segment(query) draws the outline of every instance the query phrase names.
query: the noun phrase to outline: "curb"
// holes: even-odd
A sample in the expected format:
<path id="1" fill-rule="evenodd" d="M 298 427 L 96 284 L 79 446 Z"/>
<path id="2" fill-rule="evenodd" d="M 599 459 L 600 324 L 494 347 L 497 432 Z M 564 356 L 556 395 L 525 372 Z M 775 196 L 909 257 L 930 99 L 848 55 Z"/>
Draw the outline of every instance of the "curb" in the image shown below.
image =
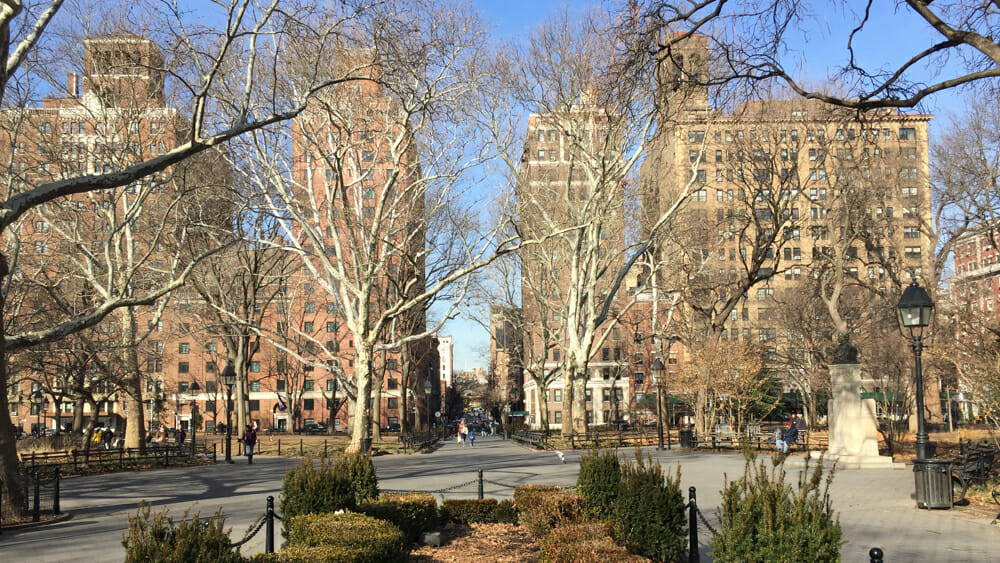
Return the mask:
<path id="1" fill-rule="evenodd" d="M 64 512 L 55 518 L 49 520 L 37 522 L 31 522 L 9 526 L 5 525 L 0 529 L 0 532 L 5 531 L 20 530 L 44 526 L 57 523 L 63 522 L 72 518 L 73 514 L 69 512 Z"/>

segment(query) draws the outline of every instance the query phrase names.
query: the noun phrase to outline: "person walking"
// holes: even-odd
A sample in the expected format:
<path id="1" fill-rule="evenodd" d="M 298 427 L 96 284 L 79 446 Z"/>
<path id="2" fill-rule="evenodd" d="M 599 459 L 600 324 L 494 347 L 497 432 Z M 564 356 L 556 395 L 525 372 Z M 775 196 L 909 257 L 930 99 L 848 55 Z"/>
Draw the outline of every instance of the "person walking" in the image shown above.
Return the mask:
<path id="1" fill-rule="evenodd" d="M 248 458 L 248 464 L 252 464 L 253 452 L 257 439 L 257 434 L 252 425 L 247 423 L 246 429 L 243 434 L 242 439 L 243 445 L 245 450 L 245 454 Z"/>
<path id="2" fill-rule="evenodd" d="M 470 447 L 474 446 L 475 437 L 475 433 L 474 430 L 470 430 L 468 435 Z"/>

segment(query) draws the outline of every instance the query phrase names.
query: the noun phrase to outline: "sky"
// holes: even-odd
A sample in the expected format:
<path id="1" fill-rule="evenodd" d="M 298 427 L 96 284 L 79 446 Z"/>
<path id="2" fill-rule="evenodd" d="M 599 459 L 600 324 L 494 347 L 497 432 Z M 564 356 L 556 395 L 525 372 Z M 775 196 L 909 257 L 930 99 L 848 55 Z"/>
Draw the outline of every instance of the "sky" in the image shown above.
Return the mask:
<path id="1" fill-rule="evenodd" d="M 816 2 L 808 19 L 800 24 L 802 29 L 790 31 L 788 61 L 795 61 L 796 76 L 813 84 L 825 83 L 847 59 L 846 38 L 858 19 L 853 4 L 864 6 L 859 2 L 849 2 L 844 4 Z M 923 21 L 905 12 L 897 12 L 893 2 L 875 2 L 865 31 L 857 36 L 854 43 L 856 56 L 863 65 L 885 66 L 894 68 L 912 54 L 926 47 L 936 36 Z M 545 19 L 567 6 L 573 9 L 588 4 L 561 0 L 475 0 L 474 5 L 479 9 L 497 38 L 524 37 Z M 454 370 L 459 371 L 488 367 L 488 331 L 475 321 L 460 317 L 445 324 L 440 334 L 454 336 Z M 962 110 L 961 92 L 950 92 L 934 96 L 918 110 L 938 117 L 930 126 L 931 138 L 949 116 Z M 952 61 L 942 61 L 937 70 L 947 71 L 952 65 Z M 921 71 L 927 79 L 932 79 L 935 69 Z"/>

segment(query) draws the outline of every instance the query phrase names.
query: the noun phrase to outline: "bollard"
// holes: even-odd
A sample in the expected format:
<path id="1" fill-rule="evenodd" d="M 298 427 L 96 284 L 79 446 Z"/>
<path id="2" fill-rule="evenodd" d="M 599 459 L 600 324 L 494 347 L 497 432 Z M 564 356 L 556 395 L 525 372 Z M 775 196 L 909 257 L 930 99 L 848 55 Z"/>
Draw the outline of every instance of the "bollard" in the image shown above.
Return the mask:
<path id="1" fill-rule="evenodd" d="M 874 547 L 869 551 L 870 563 L 883 563 L 883 552 L 879 547 Z"/>
<path id="2" fill-rule="evenodd" d="M 274 497 L 269 495 L 266 499 L 266 512 L 265 516 L 266 520 L 265 539 L 265 553 L 274 553 Z"/>
<path id="3" fill-rule="evenodd" d="M 323 457 L 326 458 L 328 454 L 327 453 L 327 441 L 325 438 L 324 440 Z"/>
<path id="4" fill-rule="evenodd" d="M 696 490 L 693 486 L 689 488 L 689 502 L 688 506 L 689 510 L 689 563 L 699 563 L 700 559 L 698 545 L 697 520 Z"/>
<path id="5" fill-rule="evenodd" d="M 54 485 L 53 504 L 53 513 L 57 515 L 61 513 L 60 506 L 60 470 L 58 466 L 55 469 L 54 479 L 55 479 Z"/>
<path id="6" fill-rule="evenodd" d="M 304 455 L 303 446 L 303 440 L 304 439 L 300 438 L 300 453 L 299 455 L 300 457 Z"/>
<path id="7" fill-rule="evenodd" d="M 212 455 L 213 463 L 217 462 L 217 444 L 213 442 L 212 447 Z"/>
<path id="8" fill-rule="evenodd" d="M 119 449 L 119 465 L 120 469 L 124 467 L 124 449 Z"/>
<path id="9" fill-rule="evenodd" d="M 40 480 L 38 471 L 36 469 L 33 473 L 34 479 L 34 496 L 33 507 L 32 522 L 40 522 Z"/>
<path id="10" fill-rule="evenodd" d="M 75 448 L 71 450 L 71 452 L 73 461 L 73 465 L 74 471 L 77 469 L 77 457 L 78 453 L 76 449 Z"/>
<path id="11" fill-rule="evenodd" d="M 759 435 L 757 437 L 757 451 L 760 451 L 761 449 L 761 439 Z"/>
<path id="12" fill-rule="evenodd" d="M 478 499 L 481 500 L 484 498 L 483 470 L 480 468 L 478 471 Z"/>
<path id="13" fill-rule="evenodd" d="M 277 442 L 277 455 L 280 456 L 281 454 L 281 442 L 280 437 Z"/>

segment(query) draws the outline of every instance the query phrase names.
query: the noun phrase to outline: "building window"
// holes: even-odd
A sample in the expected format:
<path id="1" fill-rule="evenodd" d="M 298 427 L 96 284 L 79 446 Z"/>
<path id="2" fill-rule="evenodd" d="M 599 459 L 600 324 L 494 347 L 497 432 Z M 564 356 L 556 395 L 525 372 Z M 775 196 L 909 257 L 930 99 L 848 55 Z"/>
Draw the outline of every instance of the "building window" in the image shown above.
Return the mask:
<path id="1" fill-rule="evenodd" d="M 326 382 L 326 390 L 329 391 L 334 391 L 336 390 L 335 381 L 334 379 L 328 379 Z"/>
<path id="2" fill-rule="evenodd" d="M 250 365 L 250 372 L 254 373 L 258 373 L 260 372 L 260 368 L 261 366 L 259 361 L 252 361 Z"/>
<path id="3" fill-rule="evenodd" d="M 249 400 L 249 410 L 252 411 L 259 411 L 260 409 L 260 401 L 258 400 Z"/>
<path id="4" fill-rule="evenodd" d="M 286 381 L 282 379 L 279 379 L 276 383 L 276 391 L 278 392 L 282 392 L 286 391 Z"/>
<path id="5" fill-rule="evenodd" d="M 326 332 L 330 333 L 334 333 L 337 332 L 338 328 L 338 323 L 335 321 L 328 321 L 326 324 Z"/>
<path id="6" fill-rule="evenodd" d="M 189 363 L 187 362 L 179 362 L 178 365 L 178 370 L 177 370 L 179 374 L 185 374 L 189 373 Z"/>
<path id="7" fill-rule="evenodd" d="M 250 391 L 253 392 L 259 392 L 260 390 L 260 382 L 258 381 L 252 381 L 254 382 L 250 382 Z M 214 390 L 214 384 L 213 386 L 213 392 Z"/>
<path id="8" fill-rule="evenodd" d="M 305 380 L 303 383 L 303 390 L 306 391 L 313 391 L 314 389 L 314 381 L 312 380 Z"/>
<path id="9" fill-rule="evenodd" d="M 215 401 L 205 401 L 204 406 L 204 411 L 207 413 L 214 413 L 216 410 L 216 405 Z"/>
<path id="10" fill-rule="evenodd" d="M 189 382 L 185 381 L 180 381 L 182 382 L 178 382 L 178 392 L 179 392 L 183 393 L 188 391 L 189 387 Z"/>
<path id="11" fill-rule="evenodd" d="M 556 411 L 553 413 L 554 417 L 554 423 L 558 424 L 562 422 L 562 415 L 561 411 Z"/>
<path id="12" fill-rule="evenodd" d="M 911 259 L 921 259 L 921 246 L 906 246 L 905 249 L 905 257 Z"/>
<path id="13" fill-rule="evenodd" d="M 920 239 L 920 226 L 908 226 L 904 228 L 904 239 Z"/>
<path id="14" fill-rule="evenodd" d="M 387 399 L 387 408 L 390 409 L 398 409 L 398 398 L 392 397 Z"/>
<path id="15" fill-rule="evenodd" d="M 916 140 L 915 128 L 899 128 L 899 140 Z"/>
<path id="16" fill-rule="evenodd" d="M 210 362 L 206 362 L 206 366 L 205 369 L 206 373 L 216 373 L 217 369 L 217 366 L 215 362 L 209 361 Z"/>
<path id="17" fill-rule="evenodd" d="M 309 333 L 314 332 L 314 322 L 308 321 L 303 323 L 303 327 L 304 331 L 305 332 Z"/>
<path id="18" fill-rule="evenodd" d="M 562 390 L 560 389 L 555 389 L 557 390 L 553 390 L 553 398 L 554 402 L 558 403 L 562 402 Z"/>

